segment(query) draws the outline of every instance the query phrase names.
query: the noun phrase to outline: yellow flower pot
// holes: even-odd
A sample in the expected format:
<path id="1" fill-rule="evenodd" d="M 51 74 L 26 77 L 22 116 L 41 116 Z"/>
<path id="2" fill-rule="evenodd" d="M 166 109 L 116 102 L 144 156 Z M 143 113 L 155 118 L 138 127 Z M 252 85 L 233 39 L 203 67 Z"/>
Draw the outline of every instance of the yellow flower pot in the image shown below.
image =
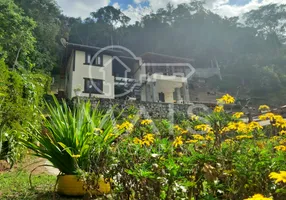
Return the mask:
<path id="1" fill-rule="evenodd" d="M 80 179 L 75 175 L 63 175 L 58 177 L 58 181 L 57 192 L 60 194 L 68 196 L 82 196 L 88 193 L 84 188 L 84 184 L 82 180 L 78 180 Z M 98 183 L 99 189 L 97 190 L 91 191 L 90 193 L 94 195 L 106 194 L 110 193 L 111 189 L 110 183 L 108 182 L 106 183 L 103 178 L 102 176 L 98 181 L 100 182 Z"/>

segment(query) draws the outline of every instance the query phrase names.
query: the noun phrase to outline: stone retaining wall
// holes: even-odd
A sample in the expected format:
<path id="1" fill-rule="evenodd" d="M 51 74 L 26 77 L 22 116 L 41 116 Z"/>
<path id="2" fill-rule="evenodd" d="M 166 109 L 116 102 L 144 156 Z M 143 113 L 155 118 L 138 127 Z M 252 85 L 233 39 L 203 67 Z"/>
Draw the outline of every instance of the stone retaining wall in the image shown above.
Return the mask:
<path id="1" fill-rule="evenodd" d="M 159 103 L 148 102 L 136 101 L 132 101 L 117 99 L 105 99 L 91 98 L 90 100 L 92 104 L 92 105 L 96 106 L 99 102 L 99 107 L 102 109 L 109 109 L 113 107 L 114 105 L 119 110 L 125 109 L 126 110 L 132 107 L 136 108 L 142 112 L 140 113 L 151 117 L 152 118 L 167 118 L 171 117 L 175 115 L 184 115 L 186 116 L 193 112 L 195 114 L 204 110 L 208 112 L 212 111 L 208 108 L 212 108 L 216 105 L 212 103 L 204 103 L 196 102 L 188 104 L 181 104 Z M 81 99 L 86 101 L 90 99 L 81 97 Z M 73 101 L 74 103 L 76 99 L 74 97 Z"/>

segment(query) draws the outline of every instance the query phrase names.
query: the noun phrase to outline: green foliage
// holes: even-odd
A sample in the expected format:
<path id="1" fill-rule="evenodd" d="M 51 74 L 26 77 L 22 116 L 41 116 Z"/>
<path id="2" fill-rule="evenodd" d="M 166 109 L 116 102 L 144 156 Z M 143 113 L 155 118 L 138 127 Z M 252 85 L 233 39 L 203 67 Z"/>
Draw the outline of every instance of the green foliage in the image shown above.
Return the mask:
<path id="1" fill-rule="evenodd" d="M 130 18 L 128 17 L 119 10 L 121 9 L 117 9 L 112 6 L 107 6 L 103 8 L 101 8 L 96 12 L 92 12 L 91 15 L 94 19 L 96 19 L 98 23 L 108 24 L 111 25 L 116 26 L 118 22 L 121 25 L 126 25 L 130 20 Z"/>
<path id="2" fill-rule="evenodd" d="M 17 60 L 19 64 L 29 69 L 33 67 L 33 63 L 30 55 L 34 52 L 34 46 L 36 41 L 32 31 L 33 31 L 36 25 L 34 21 L 31 18 L 24 16 L 22 9 L 15 5 L 14 1 L 10 0 L 0 0 L 0 7 L 1 11 L 0 16 L 0 44 L 3 48 L 1 53 L 3 52 L 7 54 L 7 59 L 4 61 L 12 67 Z"/>
<path id="3" fill-rule="evenodd" d="M 32 127 L 32 131 L 25 133 L 30 137 L 39 142 L 40 146 L 35 145 L 33 140 L 25 139 L 21 140 L 26 147 L 32 150 L 36 156 L 49 160 L 53 166 L 59 169 L 61 173 L 69 175 L 78 174 L 80 170 L 89 171 L 89 166 L 100 166 L 102 170 L 101 159 L 104 165 L 104 160 L 108 149 L 107 147 L 121 134 L 114 129 L 114 127 L 110 112 L 102 112 L 95 108 L 93 109 L 89 102 L 86 103 L 82 102 L 71 110 L 65 102 L 62 102 L 62 106 L 54 97 L 54 104 L 47 104 L 49 112 L 49 119 L 45 119 L 44 126 L 47 129 L 45 135 L 34 127 Z"/>
<path id="4" fill-rule="evenodd" d="M 35 21 L 36 25 L 35 29 L 33 30 L 33 34 L 36 40 L 35 43 L 35 50 L 32 55 L 32 60 L 34 64 L 36 69 L 40 69 L 46 72 L 50 72 L 53 68 L 60 64 L 61 52 L 59 40 L 60 40 L 62 34 L 64 35 L 65 33 L 60 32 L 61 26 L 62 26 L 60 18 L 60 10 L 54 0 L 31 0 L 27 1 L 17 0 L 13 0 L 17 5 L 24 10 L 25 15 L 31 18 Z"/>
<path id="5" fill-rule="evenodd" d="M 245 199 L 255 194 L 260 193 L 268 197 L 272 196 L 276 199 L 284 199 L 286 194 L 284 192 L 285 184 L 274 183 L 269 177 L 270 172 L 277 172 L 285 170 L 285 150 L 274 150 L 279 145 L 285 145 L 285 135 L 268 138 L 265 133 L 257 123 L 246 124 L 235 117 L 224 112 L 213 112 L 212 114 L 199 118 L 186 119 L 177 125 L 166 120 L 154 121 L 150 120 L 127 117 L 122 123 L 116 126 L 120 129 L 124 129 L 126 133 L 120 136 L 116 142 L 112 145 L 112 149 L 108 155 L 109 159 L 104 171 L 104 177 L 110 177 L 114 180 L 112 198 L 117 199 L 229 199 Z M 225 129 L 234 123 L 238 125 L 236 130 Z M 198 125 L 202 127 L 209 126 L 209 130 L 198 129 Z M 204 130 L 199 132 L 195 130 Z"/>
<path id="6" fill-rule="evenodd" d="M 21 149 L 18 148 L 18 139 L 22 137 L 21 130 L 29 130 L 29 124 L 33 124 L 35 127 L 40 128 L 41 119 L 39 110 L 42 108 L 43 99 L 42 99 L 48 88 L 50 82 L 48 77 L 44 75 L 36 73 L 32 73 L 25 70 L 21 68 L 17 70 L 9 70 L 5 63 L 3 58 L 0 62 L 0 93 L 2 94 L 0 97 L 0 139 L 1 143 L 5 141 L 9 143 L 9 150 L 5 157 L 9 162 L 13 163 L 15 159 L 19 158 L 21 155 Z"/>
<path id="7" fill-rule="evenodd" d="M 285 21 L 286 17 L 286 5 L 270 4 L 263 6 L 256 10 L 252 10 L 244 15 L 244 17 L 246 20 L 246 24 L 257 29 L 258 33 L 261 34 L 266 37 L 272 37 L 272 39 L 276 39 L 278 41 L 277 34 L 284 42 L 285 40 L 285 31 L 286 25 Z"/>

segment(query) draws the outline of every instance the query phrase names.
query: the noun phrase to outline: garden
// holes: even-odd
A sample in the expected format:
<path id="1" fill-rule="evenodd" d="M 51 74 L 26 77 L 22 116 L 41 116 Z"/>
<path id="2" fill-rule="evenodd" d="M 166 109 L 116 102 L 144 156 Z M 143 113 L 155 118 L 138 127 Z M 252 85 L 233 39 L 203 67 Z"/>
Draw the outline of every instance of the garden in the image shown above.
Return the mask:
<path id="1" fill-rule="evenodd" d="M 162 5 L 160 9 L 145 13 L 145 6 L 136 7 L 144 11 L 138 21 L 125 15 L 132 6 L 123 4 L 120 9 L 110 5 L 90 11 L 90 15 L 77 18 L 65 15 L 67 10 L 72 13 L 70 7 L 74 7 L 78 12 L 87 13 L 86 8 L 95 9 L 90 5 L 78 6 L 77 1 L 65 1 L 66 7 L 59 7 L 56 0 L 0 0 L 0 200 L 42 199 L 77 199 L 172 200 L 182 199 L 195 200 L 286 200 L 286 119 L 271 110 L 267 105 L 274 107 L 285 105 L 286 91 L 285 40 L 286 5 L 255 1 L 260 7 L 251 6 L 249 11 L 233 17 L 221 16 L 202 1 L 195 0 L 190 3 Z M 217 100 L 215 109 L 186 116 L 175 113 L 174 119 L 152 119 L 141 114 L 137 108 L 131 107 L 121 110 L 115 106 L 109 110 L 104 110 L 98 105 L 93 105 L 87 101 L 73 103 L 51 98 L 51 87 L 55 82 L 54 77 L 63 76 L 66 53 L 60 38 L 64 38 L 71 43 L 103 47 L 119 43 L 138 55 L 151 51 L 156 53 L 193 59 L 195 67 L 202 68 L 219 65 L 222 75 L 218 78 L 211 78 L 207 83 L 212 89 L 225 93 L 236 94 L 237 100 L 227 94 Z M 258 121 L 244 122 L 248 113 L 228 111 L 233 105 L 253 98 L 256 106 L 263 102 L 267 104 L 259 107 L 260 112 Z M 191 87 L 201 80 L 191 79 Z M 259 120 L 270 124 L 262 127 Z M 245 6 L 233 5 L 238 10 Z"/>
<path id="2" fill-rule="evenodd" d="M 286 196 L 286 120 L 281 116 L 270 112 L 270 108 L 266 105 L 259 106 L 261 120 L 270 120 L 270 125 L 263 127 L 256 121 L 246 123 L 241 120 L 245 113 L 239 112 L 230 113 L 223 110 L 225 105 L 234 103 L 235 99 L 229 95 L 225 95 L 217 101 L 217 105 L 214 110 L 208 113 L 200 113 L 172 122 L 166 119 L 149 119 L 141 116 L 139 110 L 132 108 L 116 112 L 116 107 L 109 110 L 101 110 L 99 105 L 94 106 L 89 102 L 80 102 L 72 106 L 64 101 L 58 101 L 55 97 L 51 103 L 45 103 L 45 114 L 40 115 L 41 127 L 30 124 L 26 129 L 21 131 L 21 137 L 17 138 L 17 148 L 24 152 L 28 152 L 29 156 L 22 156 L 15 165 L 18 170 L 0 172 L 1 180 L 0 186 L 1 199 L 17 198 L 22 199 L 37 199 L 37 194 L 42 195 L 40 199 L 64 198 L 68 196 L 91 199 L 204 199 L 208 200 L 225 199 L 239 199 L 284 200 Z M 59 170 L 58 176 L 53 176 L 41 173 L 28 174 L 38 167 L 43 168 L 48 164 Z M 31 170 L 19 171 L 21 163 L 25 163 L 27 158 L 34 160 L 33 167 L 27 167 Z M 11 192 L 16 183 L 18 188 L 14 191 L 21 191 L 29 196 L 25 198 L 16 192 Z"/>

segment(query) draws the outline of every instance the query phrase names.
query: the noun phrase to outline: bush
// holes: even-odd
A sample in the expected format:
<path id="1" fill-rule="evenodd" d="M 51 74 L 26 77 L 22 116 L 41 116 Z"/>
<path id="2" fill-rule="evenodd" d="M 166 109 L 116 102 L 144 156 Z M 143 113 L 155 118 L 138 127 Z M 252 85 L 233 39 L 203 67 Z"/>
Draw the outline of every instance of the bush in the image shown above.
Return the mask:
<path id="1" fill-rule="evenodd" d="M 28 131 L 31 124 L 39 129 L 41 128 L 41 118 L 40 111 L 43 107 L 43 96 L 48 90 L 49 83 L 49 78 L 45 75 L 29 72 L 23 69 L 9 69 L 5 64 L 3 58 L 0 62 L 0 133 L 0 144 L 8 144 L 9 148 L 4 151 L 6 151 L 0 159 L 5 159 L 12 164 L 17 159 L 21 156 L 21 146 L 17 145 L 19 144 L 18 139 L 22 138 L 22 131 L 24 130 Z"/>
<path id="2" fill-rule="evenodd" d="M 221 104 L 209 116 L 194 116 L 190 119 L 186 119 L 179 124 L 174 124 L 166 120 L 154 121 L 147 119 L 138 119 L 135 123 L 127 117 L 124 122 L 117 125 L 118 129 L 126 132 L 111 147 L 109 163 L 105 171 L 105 175 L 113 178 L 113 198 L 118 199 L 233 199 L 245 199 L 259 193 L 254 198 L 264 196 L 282 200 L 286 198 L 285 188 L 286 178 L 282 176 L 285 172 L 286 146 L 286 121 L 280 116 L 270 113 L 261 116 L 261 119 L 270 119 L 272 124 L 272 136 L 268 138 L 258 122 L 244 123 L 239 119 L 244 113 L 228 114 L 224 112 L 222 103 L 227 104 L 235 100 L 229 96 L 225 96 L 217 103 Z M 281 172 L 273 175 L 274 180 L 269 176 L 273 172 Z"/>

